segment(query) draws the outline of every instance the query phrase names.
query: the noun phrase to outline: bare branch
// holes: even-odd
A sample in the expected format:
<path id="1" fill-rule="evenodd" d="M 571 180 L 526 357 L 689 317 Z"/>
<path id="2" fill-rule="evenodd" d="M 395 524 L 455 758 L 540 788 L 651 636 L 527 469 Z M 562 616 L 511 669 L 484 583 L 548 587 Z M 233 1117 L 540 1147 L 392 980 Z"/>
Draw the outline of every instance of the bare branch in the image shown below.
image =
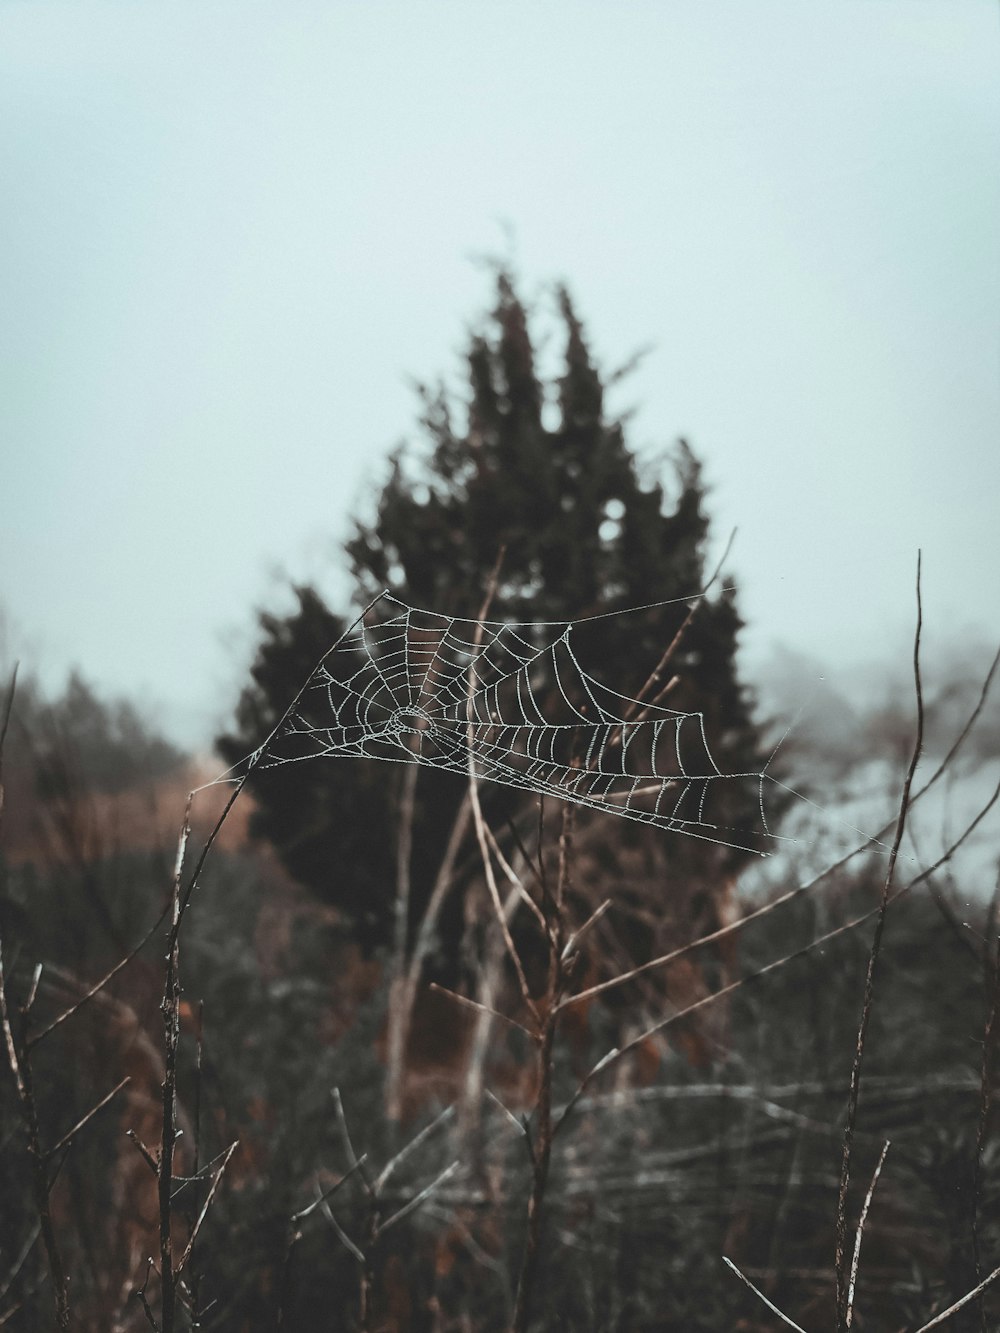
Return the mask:
<path id="1" fill-rule="evenodd" d="M 158 1175 L 158 1164 L 155 1157 L 139 1137 L 134 1130 L 130 1129 L 126 1131 L 126 1135 L 143 1157 L 155 1177 Z"/>
<path id="2" fill-rule="evenodd" d="M 78 1121 L 57 1143 L 47 1150 L 45 1154 L 46 1159 L 51 1159 L 63 1148 L 70 1144 L 73 1139 L 103 1107 L 107 1105 L 130 1081 L 130 1077 L 125 1077 Z"/>
<path id="3" fill-rule="evenodd" d="M 483 816 L 479 796 L 474 745 L 473 701 L 478 683 L 475 665 L 476 655 L 482 643 L 483 626 L 496 592 L 499 575 L 506 549 L 502 547 L 490 576 L 476 623 L 469 663 L 466 699 L 468 787 L 474 824 L 486 881 L 495 916 L 501 932 L 507 952 L 513 964 L 524 1003 L 537 1023 L 541 1020 L 531 995 L 521 960 L 515 947 L 500 897 L 493 867 L 487 827 Z"/>
<path id="4" fill-rule="evenodd" d="M 380 1193 L 394 1172 L 417 1148 L 421 1146 L 432 1133 L 454 1117 L 455 1106 L 449 1106 L 413 1137 L 384 1167 L 374 1181 L 373 1188 L 376 1194 Z"/>
<path id="5" fill-rule="evenodd" d="M 407 944 L 411 894 L 411 865 L 417 782 L 419 767 L 413 758 L 404 766 L 399 803 L 396 845 L 396 885 L 388 1011 L 386 1090 L 386 1116 L 391 1123 L 396 1124 L 402 1119 L 405 1070 L 405 1051 L 409 1025 L 406 1007 Z"/>
<path id="6" fill-rule="evenodd" d="M 4 798 L 3 775 L 3 756 L 15 695 L 19 663 L 15 663 L 7 690 L 3 714 L 3 719 L 0 725 L 0 819 L 2 819 Z"/>
<path id="7" fill-rule="evenodd" d="M 136 946 L 113 966 L 109 972 L 87 990 L 84 995 L 37 1033 L 32 1034 L 28 1039 L 27 1046 L 32 1049 L 97 996 L 119 972 L 123 970 L 142 950 L 159 930 L 170 911 L 170 903 L 169 899 L 155 921 Z"/>
<path id="8" fill-rule="evenodd" d="M 575 932 L 571 933 L 561 955 L 562 961 L 566 961 L 574 951 L 585 934 L 595 926 L 612 906 L 612 899 L 607 899 L 595 910 Z"/>
<path id="9" fill-rule="evenodd" d="M 894 827 L 890 821 L 877 832 L 806 882 L 773 899 L 735 921 L 622 974 L 565 997 L 560 1003 L 560 1008 L 566 1008 L 622 985 L 655 969 L 667 966 L 694 951 L 724 939 L 808 892 L 841 869 L 857 856 L 879 843 L 881 838 Z M 940 780 L 974 727 L 985 705 L 1000 659 L 999 650 L 984 681 L 978 701 L 948 753 L 928 779 L 909 799 L 910 809 Z M 928 879 L 958 848 L 963 838 L 921 876 L 920 881 Z M 980 820 L 992 805 L 992 800 L 979 816 Z M 971 826 L 966 835 L 973 831 Z"/>
<path id="10" fill-rule="evenodd" d="M 788 1317 L 761 1292 L 740 1270 L 728 1257 L 723 1256 L 723 1261 L 756 1296 L 776 1315 L 789 1327 L 793 1329 L 798 1333 L 807 1333 L 803 1328 Z"/>
<path id="11" fill-rule="evenodd" d="M 22 1007 L 26 1016 L 34 1004 L 36 998 L 41 977 L 43 970 L 43 964 L 39 962 L 36 966 L 34 970 L 28 994 Z"/>
<path id="12" fill-rule="evenodd" d="M 363 1167 L 364 1156 L 359 1157 L 354 1148 L 347 1122 L 346 1116 L 340 1091 L 338 1087 L 334 1087 L 331 1091 L 338 1126 L 351 1166 L 358 1170 L 366 1190 L 369 1194 L 373 1193 L 372 1185 Z"/>
<path id="13" fill-rule="evenodd" d="M 177 1184 L 177 1188 L 172 1192 L 171 1199 L 175 1200 L 189 1185 L 205 1179 L 212 1171 L 215 1166 L 229 1153 L 230 1149 L 224 1149 L 192 1175 L 188 1176 L 174 1176 L 174 1180 Z"/>
<path id="14" fill-rule="evenodd" d="M 586 1075 L 563 1110 L 555 1126 L 557 1132 L 589 1085 L 600 1072 L 628 1054 L 648 1039 L 744 986 L 762 979 L 787 964 L 805 956 L 836 938 L 855 929 L 879 914 L 882 909 L 881 902 L 875 907 L 821 935 L 808 944 L 705 996 L 653 1025 L 621 1047 L 607 1052 Z M 948 861 L 975 830 L 1000 799 L 1000 781 L 991 796 L 965 829 L 942 854 L 934 864 L 915 876 L 892 895 L 889 902 L 894 902 L 908 893 Z"/>
<path id="15" fill-rule="evenodd" d="M 0 1301 L 4 1298 L 15 1280 L 31 1250 L 34 1246 L 40 1234 L 41 1228 L 40 1222 L 36 1222 L 33 1228 L 0 1287 Z"/>
<path id="16" fill-rule="evenodd" d="M 725 548 L 708 582 L 692 603 L 685 618 L 653 671 L 625 712 L 623 721 L 627 723 L 633 720 L 639 708 L 646 703 L 654 705 L 664 691 L 663 683 L 667 668 L 680 646 L 695 615 L 718 578 L 733 545 L 737 530 L 733 528 Z M 620 738 L 622 729 L 618 729 L 616 736 Z M 671 687 L 668 680 L 666 688 Z"/>
<path id="17" fill-rule="evenodd" d="M 38 1219 L 54 1288 L 57 1324 L 62 1333 L 68 1333 L 70 1322 L 66 1275 L 62 1257 L 51 1215 L 49 1194 L 51 1186 L 48 1176 L 47 1159 L 41 1148 L 37 1110 L 35 1102 L 30 1055 L 24 1042 L 25 1014 L 21 1009 L 16 1036 L 12 1024 L 3 959 L 3 939 L 0 931 L 0 1018 L 9 1062 L 15 1080 L 22 1123 L 26 1134 L 35 1209 Z M 13 693 L 13 681 L 5 721 L 0 733 L 0 762 Z"/>
<path id="18" fill-rule="evenodd" d="M 171 1198 L 173 1183 L 173 1160 L 176 1138 L 176 1104 L 177 1056 L 180 1037 L 180 931 L 185 909 L 195 882 L 194 878 L 190 881 L 186 896 L 182 897 L 182 879 L 191 826 L 192 793 L 188 797 L 178 842 L 171 896 L 171 925 L 168 933 L 163 998 L 161 1002 L 164 1037 L 164 1076 L 162 1086 L 162 1116 L 160 1149 L 157 1161 L 157 1185 L 160 1261 L 161 1317 L 162 1333 L 174 1333 L 176 1314 L 176 1294 L 177 1274 L 173 1264 Z"/>
<path id="19" fill-rule="evenodd" d="M 147 1299 L 146 1292 L 151 1272 L 156 1271 L 153 1257 L 148 1257 L 145 1277 L 141 1288 L 134 1288 L 132 1294 L 140 1301 L 148 1323 L 155 1333 L 161 1333 L 160 1327 L 157 1323 Z"/>
<path id="20" fill-rule="evenodd" d="M 308 1218 L 313 1212 L 337 1193 L 353 1176 L 361 1167 L 367 1159 L 367 1154 L 362 1154 L 355 1165 L 351 1166 L 335 1184 L 320 1194 L 316 1200 L 298 1212 L 292 1215 L 291 1220 L 294 1225 Z"/>
<path id="21" fill-rule="evenodd" d="M 460 1168 L 460 1162 L 455 1160 L 431 1182 L 388 1219 L 377 1226 L 375 1233 L 375 1238 L 379 1237 L 391 1227 L 412 1213 L 442 1184 L 453 1175 Z"/>
<path id="22" fill-rule="evenodd" d="M 944 1323 L 967 1304 L 978 1297 L 995 1281 L 1000 1277 L 1000 1267 L 996 1267 L 983 1281 L 961 1298 L 918 1329 L 916 1333 L 928 1333 L 932 1329 Z"/>
<path id="23" fill-rule="evenodd" d="M 533 1167 L 537 1166 L 533 1140 L 527 1120 L 523 1117 L 519 1119 L 499 1098 L 488 1089 L 484 1089 L 486 1094 L 503 1113 L 512 1124 L 524 1140 L 529 1159 Z"/>
<path id="24" fill-rule="evenodd" d="M 528 892 L 523 882 L 503 853 L 496 838 L 488 824 L 484 824 L 486 835 L 491 849 L 508 881 L 517 892 L 519 897 L 531 911 L 544 930 L 545 924 L 545 918 L 537 904 Z"/>
<path id="25" fill-rule="evenodd" d="M 458 1004 L 498 1019 L 522 1032 L 533 1041 L 538 1041 L 538 1035 L 514 1019 L 496 1009 L 451 990 L 433 981 L 430 985 L 431 990 L 446 996 Z"/>
<path id="26" fill-rule="evenodd" d="M 864 1229 L 876 1186 L 891 1142 L 887 1139 L 883 1144 L 861 1211 L 856 1234 L 847 1295 L 846 1318 L 846 1326 L 850 1328 L 853 1318 L 854 1302 L 862 1241 Z"/>
<path id="27" fill-rule="evenodd" d="M 885 876 L 868 963 L 854 1059 L 852 1065 L 837 1210 L 835 1268 L 837 1285 L 837 1333 L 848 1327 L 848 1280 L 846 1247 L 847 1231 L 847 1198 L 850 1180 L 853 1142 L 857 1116 L 864 1051 L 874 996 L 874 982 L 897 858 L 904 834 L 914 776 L 923 748 L 924 709 L 920 662 L 920 649 L 922 625 L 921 556 L 918 551 L 916 579 L 917 612 L 913 650 L 913 669 L 917 716 L 914 744 L 901 795 L 896 827 Z"/>
<path id="28" fill-rule="evenodd" d="M 365 1255 L 341 1227 L 327 1201 L 322 1197 L 317 1183 L 317 1205 L 341 1242 L 344 1246 L 360 1265 L 365 1266 L 366 1262 Z"/>
<path id="29" fill-rule="evenodd" d="M 526 1128 L 523 1122 L 508 1108 L 504 1102 L 489 1089 L 485 1089 L 486 1096 L 494 1103 L 515 1128 L 521 1136 L 526 1136 Z"/>
<path id="30" fill-rule="evenodd" d="M 198 1235 L 212 1203 L 229 1161 L 239 1142 L 235 1140 L 226 1151 L 224 1158 L 216 1172 L 204 1203 L 193 1228 L 191 1234 L 176 1271 L 177 1275 L 183 1272 L 189 1260 Z"/>
<path id="31" fill-rule="evenodd" d="M 481 810 L 471 733 L 472 725 L 470 721 L 470 737 L 468 749 L 469 788 L 473 819 L 480 850 L 485 877 L 496 920 L 501 931 L 506 949 L 514 967 L 523 1001 L 536 1022 L 540 1021 L 539 1012 L 531 995 L 521 960 L 514 943 L 501 900 L 493 867 L 486 824 Z M 470 708 L 475 676 L 474 669 L 470 664 Z"/>
<path id="32" fill-rule="evenodd" d="M 992 1086 L 994 1031 L 1000 1011 L 1000 935 L 997 935 L 992 958 L 988 952 L 984 953 L 984 962 L 988 991 L 988 1011 L 985 1023 L 980 1078 L 980 1108 L 973 1162 L 972 1198 L 971 1202 L 973 1255 L 977 1280 L 982 1278 L 982 1263 L 980 1225 L 980 1211 L 982 1191 L 983 1158 L 992 1107 Z M 1000 874 L 991 902 L 990 921 L 995 926 L 995 913 L 997 897 L 1000 892 Z M 980 1301 L 980 1317 L 981 1333 L 986 1333 L 985 1307 Z"/>

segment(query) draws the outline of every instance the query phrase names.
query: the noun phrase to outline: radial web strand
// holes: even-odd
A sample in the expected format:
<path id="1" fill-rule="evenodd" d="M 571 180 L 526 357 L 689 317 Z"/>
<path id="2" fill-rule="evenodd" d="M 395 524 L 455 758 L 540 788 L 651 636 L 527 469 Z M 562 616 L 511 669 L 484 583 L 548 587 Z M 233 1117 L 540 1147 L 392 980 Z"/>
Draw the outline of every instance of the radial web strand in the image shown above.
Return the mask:
<path id="1" fill-rule="evenodd" d="M 366 758 L 423 765 L 526 790 L 720 845 L 765 854 L 773 840 L 765 811 L 766 771 L 723 772 L 713 758 L 701 712 L 677 711 L 615 692 L 585 668 L 576 651 L 578 621 L 519 623 L 462 619 L 414 608 L 385 591 L 368 610 L 380 613 L 367 625 L 364 617 L 328 652 L 305 685 L 281 726 L 265 745 L 231 772 L 234 777 L 248 766 L 268 768 L 320 758 Z M 751 792 L 757 826 L 750 832 L 727 825 L 723 816 L 737 787 L 745 809 Z M 615 618 L 622 612 L 600 617 L 613 635 Z"/>

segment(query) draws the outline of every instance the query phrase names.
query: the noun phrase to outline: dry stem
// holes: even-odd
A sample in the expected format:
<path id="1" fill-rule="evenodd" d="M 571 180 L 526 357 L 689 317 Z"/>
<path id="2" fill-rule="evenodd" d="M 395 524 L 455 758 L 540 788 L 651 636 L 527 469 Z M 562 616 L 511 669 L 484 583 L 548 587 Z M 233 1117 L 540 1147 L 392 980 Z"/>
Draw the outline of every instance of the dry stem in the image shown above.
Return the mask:
<path id="1" fill-rule="evenodd" d="M 835 1265 L 837 1289 L 837 1331 L 841 1333 L 849 1327 L 849 1294 L 846 1244 L 847 1234 L 847 1198 L 850 1181 L 853 1146 L 865 1046 L 874 997 L 874 983 L 897 858 L 903 838 L 914 776 L 923 747 L 924 712 L 920 662 L 920 647 L 922 624 L 921 578 L 921 558 L 918 552 L 916 583 L 917 614 L 913 650 L 913 669 L 917 714 L 914 744 L 902 791 L 894 838 L 890 852 L 868 963 L 854 1059 L 852 1065 L 837 1208 Z"/>

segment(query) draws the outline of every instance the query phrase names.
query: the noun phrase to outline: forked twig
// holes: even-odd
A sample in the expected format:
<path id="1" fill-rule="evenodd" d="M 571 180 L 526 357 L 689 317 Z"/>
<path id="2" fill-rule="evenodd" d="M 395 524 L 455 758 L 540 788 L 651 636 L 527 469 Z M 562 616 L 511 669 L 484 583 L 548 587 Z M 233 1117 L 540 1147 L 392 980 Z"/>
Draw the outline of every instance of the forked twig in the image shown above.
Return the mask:
<path id="1" fill-rule="evenodd" d="M 369 1333 L 371 1326 L 373 1296 L 375 1288 L 375 1260 L 377 1244 L 386 1230 L 412 1213 L 426 1201 L 441 1184 L 458 1170 L 460 1164 L 456 1160 L 387 1219 L 381 1217 L 381 1191 L 396 1168 L 437 1129 L 449 1120 L 455 1112 L 450 1107 L 436 1117 L 394 1155 L 374 1180 L 363 1170 L 364 1155 L 359 1157 L 354 1148 L 339 1090 L 334 1087 L 331 1091 L 342 1140 L 352 1166 L 348 1176 L 357 1170 L 364 1186 L 367 1202 L 364 1234 L 360 1242 L 353 1241 L 340 1224 L 326 1200 L 339 1186 L 322 1195 L 316 1182 L 316 1203 L 340 1241 L 359 1265 L 358 1325 L 362 1333 Z M 299 1236 L 295 1233 L 289 1242 L 283 1273 L 287 1270 L 292 1247 Z M 308 1209 L 292 1218 L 293 1224 L 312 1209 Z"/>
<path id="2" fill-rule="evenodd" d="M 190 1259 L 196 1240 L 213 1201 L 226 1168 L 239 1142 L 235 1140 L 225 1152 L 224 1157 L 213 1178 L 212 1183 L 194 1226 L 185 1249 L 176 1270 L 177 1275 L 181 1274 L 185 1269 Z"/>
<path id="3" fill-rule="evenodd" d="M 302 1235 L 299 1224 L 307 1219 L 316 1210 L 326 1208 L 327 1219 L 332 1221 L 343 1243 L 351 1244 L 340 1230 L 329 1206 L 329 1199 L 339 1191 L 363 1164 L 368 1155 L 364 1155 L 333 1185 L 323 1192 L 317 1179 L 315 1183 L 318 1198 L 288 1218 L 287 1240 L 278 1282 L 278 1301 L 276 1315 L 276 1327 L 280 1330 L 284 1325 L 285 1302 L 288 1291 L 292 1252 Z"/>

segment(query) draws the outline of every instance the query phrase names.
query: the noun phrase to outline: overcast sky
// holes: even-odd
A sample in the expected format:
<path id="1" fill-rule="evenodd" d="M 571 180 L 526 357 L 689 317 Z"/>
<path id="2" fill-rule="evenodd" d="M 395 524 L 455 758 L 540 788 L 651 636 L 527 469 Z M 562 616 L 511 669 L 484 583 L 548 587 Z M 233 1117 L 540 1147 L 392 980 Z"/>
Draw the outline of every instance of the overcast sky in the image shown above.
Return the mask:
<path id="1" fill-rule="evenodd" d="M 230 705 L 253 649 L 253 607 L 288 605 L 282 577 L 315 578 L 336 599 L 346 594 L 337 544 L 383 475 L 386 451 L 413 430 L 411 379 L 457 374 L 466 332 L 490 299 L 480 255 L 505 253 L 510 227 L 516 264 L 543 328 L 552 282 L 569 281 L 599 357 L 612 367 L 645 342 L 655 346 L 620 398 L 638 405 L 631 441 L 646 452 L 685 434 L 706 463 L 717 546 L 739 525 L 731 568 L 742 586 L 751 661 L 780 640 L 839 669 L 906 648 L 917 546 L 923 546 L 929 641 L 1000 634 L 997 543 L 1000 491 L 1000 18 L 995 0 L 763 0 L 608 3 L 84 3 L 0 2 L 0 594 L 7 646 L 56 684 L 74 662 L 100 687 L 148 700 L 177 737 L 199 744 Z"/>

